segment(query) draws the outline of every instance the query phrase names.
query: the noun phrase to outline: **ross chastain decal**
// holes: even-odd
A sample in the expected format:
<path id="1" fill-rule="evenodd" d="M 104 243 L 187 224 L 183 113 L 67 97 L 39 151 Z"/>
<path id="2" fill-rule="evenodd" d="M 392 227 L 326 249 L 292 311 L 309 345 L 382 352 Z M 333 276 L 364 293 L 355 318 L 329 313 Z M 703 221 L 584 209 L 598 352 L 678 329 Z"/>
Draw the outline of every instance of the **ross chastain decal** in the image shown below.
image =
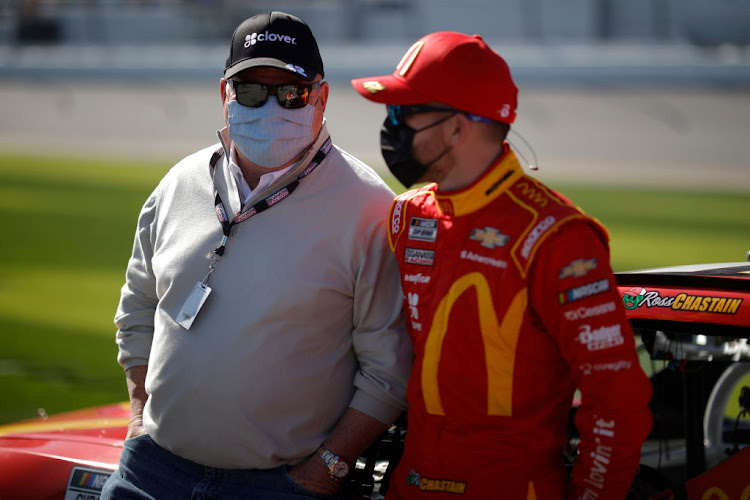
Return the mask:
<path id="1" fill-rule="evenodd" d="M 423 477 L 413 469 L 410 470 L 407 476 L 407 484 L 410 485 L 417 486 L 420 491 L 429 492 L 441 492 L 461 495 L 465 494 L 467 487 L 467 483 L 462 481 L 439 479 L 432 479 Z"/>
<path id="2" fill-rule="evenodd" d="M 561 279 L 572 277 L 578 278 L 587 275 L 589 271 L 597 268 L 597 259 L 594 258 L 590 259 L 576 259 L 560 270 L 559 279 Z"/>
<path id="3" fill-rule="evenodd" d="M 560 305 L 602 293 L 610 289 L 609 280 L 607 279 L 603 279 L 598 281 L 590 283 L 584 285 L 559 292 L 558 299 Z"/>
<path id="4" fill-rule="evenodd" d="M 623 293 L 623 303 L 626 309 L 634 310 L 640 307 L 645 307 L 649 308 L 656 307 L 669 308 L 675 310 L 702 312 L 733 315 L 737 313 L 744 299 L 739 298 L 708 296 L 680 293 L 675 296 L 662 296 L 659 291 L 638 287 L 634 287 Z"/>

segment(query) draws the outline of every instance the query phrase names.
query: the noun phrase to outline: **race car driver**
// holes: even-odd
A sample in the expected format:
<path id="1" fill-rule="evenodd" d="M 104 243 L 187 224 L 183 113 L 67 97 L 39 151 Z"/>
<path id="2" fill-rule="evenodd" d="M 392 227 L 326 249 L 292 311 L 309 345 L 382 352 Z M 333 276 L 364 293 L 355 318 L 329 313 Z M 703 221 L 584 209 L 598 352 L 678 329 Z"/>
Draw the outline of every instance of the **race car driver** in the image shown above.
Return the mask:
<path id="1" fill-rule="evenodd" d="M 638 468 L 641 447 L 653 422 L 648 406 L 652 386 L 639 365 L 634 341 L 610 266 L 607 230 L 561 195 L 525 174 L 505 137 L 516 116 L 517 90 L 505 61 L 478 36 L 438 31 L 422 38 L 408 50 L 392 75 L 353 79 L 352 86 L 367 99 L 387 105 L 388 114 L 381 132 L 381 149 L 388 168 L 404 185 L 432 181 L 396 198 L 390 210 L 388 227 L 391 247 L 399 260 L 407 325 L 416 356 L 408 388 L 408 424 L 404 453 L 391 481 L 387 499 L 493 498 L 514 499 L 624 499 Z M 583 395 L 574 421 L 581 439 L 571 475 L 567 473 L 562 455 L 567 439 L 566 428 L 576 387 Z"/>

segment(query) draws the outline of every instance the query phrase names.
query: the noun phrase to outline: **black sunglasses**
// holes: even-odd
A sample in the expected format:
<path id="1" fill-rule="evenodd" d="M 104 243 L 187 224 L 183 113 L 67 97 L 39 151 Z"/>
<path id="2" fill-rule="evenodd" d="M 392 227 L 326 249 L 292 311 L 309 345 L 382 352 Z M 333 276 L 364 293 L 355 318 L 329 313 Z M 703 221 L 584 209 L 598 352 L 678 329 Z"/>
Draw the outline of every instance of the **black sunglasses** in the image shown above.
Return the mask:
<path id="1" fill-rule="evenodd" d="M 403 124 L 404 120 L 407 115 L 420 113 L 440 111 L 447 112 L 456 112 L 455 109 L 445 106 L 423 105 L 388 105 L 387 108 L 388 115 L 393 125 L 399 125 Z"/>
<path id="2" fill-rule="evenodd" d="M 270 93 L 274 91 L 280 105 L 287 109 L 299 109 L 305 107 L 308 103 L 311 92 L 320 86 L 321 82 L 316 82 L 312 84 L 305 84 L 297 83 L 293 84 L 271 85 L 249 82 L 244 82 L 232 80 L 228 80 L 235 91 L 237 102 L 244 106 L 255 108 L 263 106 L 266 102 Z"/>
<path id="3" fill-rule="evenodd" d="M 473 121 L 489 122 L 489 119 L 469 113 L 462 112 L 447 106 L 421 105 L 388 105 L 387 108 L 389 118 L 393 125 L 400 125 L 404 123 L 404 119 L 407 115 L 428 112 L 443 112 L 462 113 L 467 116 Z"/>

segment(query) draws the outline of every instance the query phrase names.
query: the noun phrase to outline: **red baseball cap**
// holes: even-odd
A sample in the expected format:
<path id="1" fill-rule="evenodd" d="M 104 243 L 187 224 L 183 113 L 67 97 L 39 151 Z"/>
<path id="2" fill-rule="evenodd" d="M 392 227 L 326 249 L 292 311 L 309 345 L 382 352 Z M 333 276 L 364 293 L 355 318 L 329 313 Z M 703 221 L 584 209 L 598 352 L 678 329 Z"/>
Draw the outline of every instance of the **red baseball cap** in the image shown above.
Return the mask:
<path id="1" fill-rule="evenodd" d="M 508 65 L 502 57 L 490 48 L 480 36 L 453 32 L 436 32 L 425 36 L 411 46 L 398 64 L 393 74 L 355 79 L 350 82 L 360 94 L 371 101 L 388 105 L 409 105 L 439 102 L 458 110 L 509 124 L 515 120 L 518 90 L 512 79 Z"/>

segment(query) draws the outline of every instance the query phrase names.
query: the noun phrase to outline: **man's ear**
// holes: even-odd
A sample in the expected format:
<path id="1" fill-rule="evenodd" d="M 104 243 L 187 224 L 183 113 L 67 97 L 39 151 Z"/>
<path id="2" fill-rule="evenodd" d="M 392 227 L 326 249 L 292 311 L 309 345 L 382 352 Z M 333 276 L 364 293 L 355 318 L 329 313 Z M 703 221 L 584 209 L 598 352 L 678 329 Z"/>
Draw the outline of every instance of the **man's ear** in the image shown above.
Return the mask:
<path id="1" fill-rule="evenodd" d="M 459 145 L 467 139 L 470 128 L 472 124 L 470 119 L 464 113 L 456 113 L 451 121 L 452 127 L 447 129 L 448 136 L 445 141 L 452 146 Z"/>
<path id="2" fill-rule="evenodd" d="M 228 82 L 225 78 L 221 78 L 220 81 L 220 92 L 222 104 L 226 103 L 226 96 L 227 92 L 226 88 L 228 84 Z"/>
<path id="3" fill-rule="evenodd" d="M 330 88 L 328 82 L 324 81 L 323 81 L 320 86 L 320 96 L 319 98 L 321 102 L 322 109 L 325 110 L 329 93 Z"/>

